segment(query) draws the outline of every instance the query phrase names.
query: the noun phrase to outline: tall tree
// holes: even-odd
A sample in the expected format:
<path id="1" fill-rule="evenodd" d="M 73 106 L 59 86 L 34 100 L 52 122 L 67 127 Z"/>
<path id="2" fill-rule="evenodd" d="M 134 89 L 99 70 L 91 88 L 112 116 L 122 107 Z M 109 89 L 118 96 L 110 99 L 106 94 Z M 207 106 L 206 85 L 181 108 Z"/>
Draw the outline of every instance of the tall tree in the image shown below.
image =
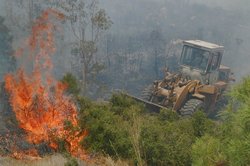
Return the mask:
<path id="1" fill-rule="evenodd" d="M 160 77 L 159 76 L 159 73 L 160 59 L 159 59 L 161 54 L 162 55 L 164 52 L 164 46 L 165 48 L 164 40 L 163 38 L 160 30 L 153 30 L 150 34 L 150 38 L 152 50 L 154 57 L 154 70 L 156 78 Z"/>
<path id="2" fill-rule="evenodd" d="M 79 59 L 82 65 L 82 76 L 84 88 L 84 91 L 86 91 L 90 76 L 94 76 L 92 74 L 97 72 L 102 68 L 96 56 L 97 48 L 97 42 L 99 41 L 101 33 L 109 29 L 112 23 L 111 19 L 107 15 L 104 9 L 99 9 L 97 0 L 78 0 L 70 1 L 66 0 L 62 0 L 57 2 L 57 8 L 62 11 L 65 15 L 70 26 L 71 32 L 74 36 L 74 40 L 72 48 L 72 54 L 76 55 Z"/>

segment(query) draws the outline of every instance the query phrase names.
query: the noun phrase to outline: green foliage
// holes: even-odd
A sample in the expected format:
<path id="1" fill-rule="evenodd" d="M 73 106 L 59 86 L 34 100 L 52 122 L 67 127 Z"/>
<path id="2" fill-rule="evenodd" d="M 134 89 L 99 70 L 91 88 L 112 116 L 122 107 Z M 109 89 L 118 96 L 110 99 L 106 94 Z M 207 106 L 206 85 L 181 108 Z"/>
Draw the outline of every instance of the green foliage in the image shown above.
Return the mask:
<path id="1" fill-rule="evenodd" d="M 102 30 L 107 30 L 111 27 L 112 23 L 112 21 L 111 21 L 109 16 L 107 16 L 106 11 L 104 9 L 100 9 L 92 18 L 91 20 L 95 26 L 101 29 Z"/>
<path id="2" fill-rule="evenodd" d="M 236 100 L 240 102 L 245 103 L 245 104 L 248 103 L 250 95 L 250 77 L 243 78 L 243 81 L 241 82 L 242 83 L 238 85 L 234 87 L 234 88 L 231 92 L 231 96 Z"/>
<path id="3" fill-rule="evenodd" d="M 69 158 L 68 161 L 63 165 L 66 166 L 78 166 L 79 165 L 76 159 L 74 158 Z"/>
<path id="4" fill-rule="evenodd" d="M 173 122 L 179 120 L 179 115 L 175 112 L 171 110 L 163 109 L 161 109 L 160 112 L 159 116 L 158 114 L 159 120 L 164 121 Z"/>
<path id="5" fill-rule="evenodd" d="M 233 100 L 242 103 L 235 113 L 232 103 L 228 105 L 227 109 L 220 114 L 220 121 L 215 121 L 209 120 L 203 112 L 199 111 L 194 114 L 192 118 L 180 118 L 177 113 L 168 110 L 162 109 L 159 114 L 150 114 L 146 112 L 144 106 L 131 98 L 123 94 L 113 94 L 109 102 L 103 103 L 93 102 L 80 96 L 76 97 L 79 109 L 79 115 L 80 127 L 87 130 L 89 134 L 82 142 L 85 148 L 91 153 L 103 153 L 116 158 L 128 159 L 133 160 L 135 165 L 230 165 L 249 165 L 250 147 L 250 106 L 248 100 L 250 93 L 242 92 L 242 89 L 250 89 L 250 84 L 247 84 L 249 78 L 232 90 L 231 96 Z M 71 124 L 66 121 L 64 127 L 71 128 Z M 62 151 L 64 146 L 62 141 Z"/>
<path id="6" fill-rule="evenodd" d="M 215 165 L 221 163 L 221 164 L 224 163 L 226 164 L 226 157 L 223 153 L 222 149 L 223 147 L 219 139 L 212 137 L 208 135 L 205 135 L 196 141 L 196 142 L 192 147 L 192 155 L 193 165 L 198 166 L 208 166 Z"/>
<path id="7" fill-rule="evenodd" d="M 67 92 L 74 95 L 75 96 L 79 95 L 80 91 L 80 86 L 79 88 L 78 82 L 75 76 L 70 73 L 67 73 L 62 79 L 61 81 L 67 85 Z"/>
<path id="8" fill-rule="evenodd" d="M 239 96 L 239 91 L 236 87 L 231 94 L 234 100 L 239 100 L 241 104 L 238 111 L 234 113 L 232 105 L 228 106 L 227 110 L 220 114 L 221 122 L 216 122 L 209 120 L 203 112 L 199 111 L 194 114 L 192 118 L 180 118 L 178 114 L 169 110 L 162 109 L 159 114 L 148 114 L 145 110 L 144 106 L 131 98 L 123 94 L 113 94 L 109 102 L 105 103 L 97 103 L 89 100 L 78 95 L 77 89 L 77 82 L 71 75 L 67 75 L 63 79 L 65 83 L 69 83 L 70 93 L 75 94 L 79 109 L 80 107 L 79 115 L 80 127 L 87 130 L 89 134 L 82 142 L 84 147 L 91 153 L 103 153 L 116 158 L 131 159 L 138 165 L 208 165 L 244 165 L 249 164 L 250 141 L 250 107 L 247 101 L 248 93 Z M 71 124 L 66 121 L 64 127 L 71 128 Z M 241 89 L 247 89 L 247 87 L 238 86 Z M 63 140 L 60 145 L 64 149 Z M 243 86 L 249 86 L 245 82 Z M 69 162 L 74 164 L 74 161 Z"/>
<path id="9" fill-rule="evenodd" d="M 148 165 L 191 165 L 191 151 L 190 147 L 195 139 L 190 119 L 185 119 L 178 121 L 169 123 L 168 121 L 164 123 L 159 121 L 153 117 L 150 117 L 144 125 L 142 129 L 141 140 L 142 145 L 143 149 L 145 155 L 143 157 Z"/>
<path id="10" fill-rule="evenodd" d="M 234 166 L 243 165 L 249 165 L 250 163 L 250 157 L 249 159 L 250 153 L 250 135 L 246 135 L 248 136 L 244 136 L 241 140 L 240 138 L 236 139 L 234 139 L 230 140 L 229 144 L 228 144 L 226 149 L 224 150 L 227 152 L 225 152 L 228 157 L 228 162 L 229 160 L 230 165 Z"/>
<path id="11" fill-rule="evenodd" d="M 214 133 L 218 131 L 216 131 L 217 127 L 213 121 L 208 119 L 205 113 L 201 111 L 196 111 L 198 112 L 195 112 L 192 118 L 192 125 L 194 130 L 194 134 L 196 137 L 200 137 L 204 135 L 206 133 L 214 134 Z"/>
<path id="12" fill-rule="evenodd" d="M 250 165 L 250 158 L 249 160 L 250 152 L 250 107 L 249 103 L 250 93 L 250 77 L 248 77 L 244 79 L 243 78 L 243 82 L 235 87 L 230 94 L 234 102 L 229 104 L 227 109 L 220 113 L 221 121 L 219 127 L 215 133 L 211 132 L 197 140 L 192 149 L 192 153 L 193 163 L 196 165 L 218 165 L 220 164 L 237 166 L 240 165 Z M 235 110 L 234 103 L 240 103 L 240 104 L 236 112 Z M 203 126 L 208 126 L 207 124 Z"/>
<path id="13" fill-rule="evenodd" d="M 243 103 L 243 105 L 232 115 L 231 122 L 227 121 L 224 122 L 224 126 L 227 126 L 223 128 L 223 129 L 231 127 L 227 132 L 228 134 L 224 136 L 226 137 L 223 142 L 227 142 L 227 146 L 225 146 L 225 154 L 227 155 L 230 165 L 249 165 L 250 163 L 250 158 L 249 160 L 250 152 L 250 132 L 249 128 L 250 116 L 250 108 L 249 103 Z M 250 93 L 249 96 L 247 97 L 250 97 Z"/>
<path id="14" fill-rule="evenodd" d="M 160 114 L 154 115 L 148 115 L 144 113 L 144 107 L 132 99 L 122 94 L 114 94 L 110 100 L 110 104 L 102 104 L 92 103 L 85 99 L 82 99 L 78 102 L 81 108 L 80 114 L 81 126 L 89 131 L 90 134 L 87 136 L 83 143 L 86 148 L 91 152 L 102 152 L 111 156 L 132 159 L 138 164 L 143 163 L 142 159 L 149 165 L 186 165 L 191 163 L 191 151 L 190 147 L 195 139 L 194 132 L 191 119 L 182 119 L 180 120 L 177 114 L 168 110 L 162 110 Z"/>
<path id="15" fill-rule="evenodd" d="M 138 105 L 138 103 L 136 101 L 129 97 L 124 94 L 122 94 L 116 93 L 118 94 L 113 94 L 110 100 L 110 103 L 111 101 L 113 107 L 127 108 L 128 107 L 132 105 Z"/>
<path id="16" fill-rule="evenodd" d="M 66 148 L 66 144 L 65 140 L 61 139 L 57 139 L 56 142 L 57 140 L 58 147 L 58 151 L 61 153 L 67 155 L 65 154 L 69 155 Z"/>
<path id="17" fill-rule="evenodd" d="M 110 111 L 114 112 L 115 114 L 119 115 L 125 119 L 126 120 L 130 120 L 132 114 L 136 114 L 138 115 L 144 111 L 145 110 L 143 105 L 142 104 L 137 102 L 133 99 L 129 97 L 124 94 L 113 94 L 110 100 L 110 102 L 112 106 Z"/>
<path id="18" fill-rule="evenodd" d="M 95 103 L 83 98 L 78 97 L 78 104 L 80 108 L 80 123 L 81 127 L 88 130 L 89 134 L 83 142 L 84 147 L 88 149 L 90 153 L 103 153 L 118 158 L 133 159 L 134 163 L 140 165 L 191 165 L 191 147 L 197 137 L 202 137 L 206 132 L 213 133 L 209 128 L 215 128 L 215 124 L 209 121 L 204 114 L 198 113 L 192 118 L 181 119 L 175 112 L 168 110 L 161 110 L 159 114 L 148 114 L 145 110 L 144 106 L 124 94 L 114 94 L 111 98 L 109 103 Z"/>
<path id="19" fill-rule="evenodd" d="M 96 104 L 92 103 L 92 105 L 84 103 L 82 99 L 81 106 L 88 106 L 86 107 L 81 107 L 80 116 L 80 121 L 82 127 L 88 130 L 89 134 L 84 141 L 84 146 L 93 152 L 103 152 L 112 156 L 119 157 L 128 158 L 132 158 L 133 154 L 132 144 L 128 136 L 128 132 L 126 129 L 127 123 L 119 116 L 114 113 L 115 112 L 110 111 L 110 105 L 100 104 Z"/>

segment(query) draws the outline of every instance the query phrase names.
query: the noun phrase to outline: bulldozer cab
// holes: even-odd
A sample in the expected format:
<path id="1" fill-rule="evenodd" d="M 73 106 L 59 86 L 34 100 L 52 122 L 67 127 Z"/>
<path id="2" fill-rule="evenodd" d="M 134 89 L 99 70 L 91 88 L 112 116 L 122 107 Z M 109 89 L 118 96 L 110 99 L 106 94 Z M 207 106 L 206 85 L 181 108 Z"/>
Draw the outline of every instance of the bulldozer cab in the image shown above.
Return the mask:
<path id="1" fill-rule="evenodd" d="M 179 64 L 180 64 L 181 69 L 181 73 L 184 73 L 184 75 L 188 76 L 192 79 L 197 79 L 201 81 L 203 83 L 207 83 L 213 79 L 218 79 L 216 78 L 211 78 L 213 77 L 217 77 L 218 75 L 218 70 L 220 66 L 222 57 L 224 51 L 224 47 L 211 43 L 199 40 L 189 40 L 183 42 L 183 47 L 181 56 Z"/>

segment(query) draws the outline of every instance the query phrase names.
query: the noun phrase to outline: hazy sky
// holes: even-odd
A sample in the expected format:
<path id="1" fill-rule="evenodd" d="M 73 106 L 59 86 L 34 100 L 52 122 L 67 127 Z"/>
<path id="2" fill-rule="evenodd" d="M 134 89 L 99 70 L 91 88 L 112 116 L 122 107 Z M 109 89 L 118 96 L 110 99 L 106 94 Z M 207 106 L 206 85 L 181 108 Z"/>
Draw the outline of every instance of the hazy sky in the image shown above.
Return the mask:
<path id="1" fill-rule="evenodd" d="M 225 9 L 232 10 L 250 10 L 250 0 L 191 0 L 191 1 L 200 3 L 215 7 L 221 7 Z"/>
<path id="2" fill-rule="evenodd" d="M 214 7 L 221 7 L 225 9 L 232 10 L 250 10 L 250 0 L 185 0 L 191 2 L 205 4 Z M 115 7 L 115 4 L 121 3 L 125 2 L 122 0 L 100 0 L 100 4 L 105 7 L 110 8 Z M 156 0 L 152 0 L 152 2 L 158 3 L 160 2 L 164 2 L 164 0 Z M 135 0 L 127 0 L 126 0 L 127 2 L 131 1 L 132 4 Z M 169 1 L 176 1 L 174 0 L 168 0 Z M 140 1 L 143 2 L 143 0 Z M 166 2 L 167 0 L 165 0 Z M 136 0 L 137 1 L 139 0 Z"/>
<path id="3" fill-rule="evenodd" d="M 150 13 L 156 14 L 163 13 L 162 17 L 160 17 L 160 21 L 165 19 L 163 17 L 168 17 L 164 12 L 170 2 L 176 2 L 176 3 L 185 1 L 192 3 L 199 3 L 211 6 L 209 7 L 218 7 L 218 10 L 221 8 L 228 10 L 229 12 L 225 11 L 221 11 L 227 13 L 223 15 L 229 20 L 230 24 L 234 26 L 236 30 L 229 34 L 222 34 L 225 35 L 230 35 L 232 34 L 238 38 L 242 39 L 244 42 L 239 50 L 241 51 L 239 56 L 240 56 L 247 60 L 246 71 L 241 75 L 248 73 L 247 71 L 250 71 L 250 66 L 247 64 L 250 59 L 249 53 L 250 37 L 250 0 L 99 0 L 101 8 L 104 8 L 114 23 L 110 31 L 119 33 L 120 32 L 133 32 L 137 33 L 142 31 L 136 27 L 149 27 L 149 23 L 146 21 L 148 20 L 144 18 L 146 14 L 150 19 L 155 20 L 153 16 L 152 19 Z M 4 5 L 6 0 L 0 0 L 0 15 L 4 16 L 6 11 Z M 175 9 L 172 14 L 178 16 L 182 14 L 179 9 Z M 204 12 L 202 11 L 196 15 L 190 15 L 190 19 L 196 18 L 200 13 Z M 232 16 L 236 13 L 240 13 L 243 14 L 236 18 Z M 172 28 L 165 25 L 167 24 L 162 24 L 162 29 Z M 238 62 L 235 66 L 239 66 L 243 63 L 239 59 Z M 243 20 L 238 24 L 232 24 L 238 20 Z M 219 30 L 227 27 L 222 25 L 217 29 Z M 173 21 L 174 23 L 175 19 L 168 21 L 171 26 Z M 134 13 L 134 16 L 129 15 L 129 11 L 130 12 Z M 193 30 L 197 29 L 197 25 L 192 25 L 194 26 Z M 205 17 L 205 18 L 216 19 L 218 18 Z M 201 20 L 204 21 L 209 21 L 213 22 L 213 20 Z M 124 23 L 127 26 L 124 29 Z M 244 16 L 244 19 L 240 18 Z M 241 68 L 235 70 L 241 70 Z M 223 29 L 221 32 L 224 33 Z M 179 29 L 182 31 L 184 29 Z M 178 21 L 177 17 L 176 21 Z M 126 35 L 129 36 L 129 34 Z"/>

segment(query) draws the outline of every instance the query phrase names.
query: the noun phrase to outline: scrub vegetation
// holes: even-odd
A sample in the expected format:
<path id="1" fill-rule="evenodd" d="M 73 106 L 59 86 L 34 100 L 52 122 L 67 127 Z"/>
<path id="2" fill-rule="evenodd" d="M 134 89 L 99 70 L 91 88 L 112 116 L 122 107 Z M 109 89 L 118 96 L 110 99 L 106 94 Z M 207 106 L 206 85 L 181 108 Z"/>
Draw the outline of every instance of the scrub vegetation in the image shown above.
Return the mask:
<path id="1" fill-rule="evenodd" d="M 131 165 L 247 165 L 250 163 L 249 158 L 250 153 L 249 131 L 250 111 L 249 100 L 250 78 L 246 78 L 230 92 L 231 100 L 232 100 L 225 110 L 219 113 L 217 120 L 208 119 L 206 115 L 202 112 L 197 112 L 190 118 L 182 118 L 176 113 L 169 110 L 162 109 L 159 113 L 152 113 L 147 111 L 144 106 L 130 98 L 122 94 L 113 94 L 109 102 L 93 102 L 79 95 L 74 95 L 80 109 L 79 113 L 80 127 L 89 130 L 89 135 L 83 140 L 82 144 L 87 150 L 89 154 L 96 155 L 106 155 L 110 156 L 115 160 L 119 159 L 127 161 Z M 67 75 L 66 77 L 69 82 L 69 87 L 75 87 L 74 81 L 69 81 Z M 70 79 L 76 79 L 72 75 Z"/>

